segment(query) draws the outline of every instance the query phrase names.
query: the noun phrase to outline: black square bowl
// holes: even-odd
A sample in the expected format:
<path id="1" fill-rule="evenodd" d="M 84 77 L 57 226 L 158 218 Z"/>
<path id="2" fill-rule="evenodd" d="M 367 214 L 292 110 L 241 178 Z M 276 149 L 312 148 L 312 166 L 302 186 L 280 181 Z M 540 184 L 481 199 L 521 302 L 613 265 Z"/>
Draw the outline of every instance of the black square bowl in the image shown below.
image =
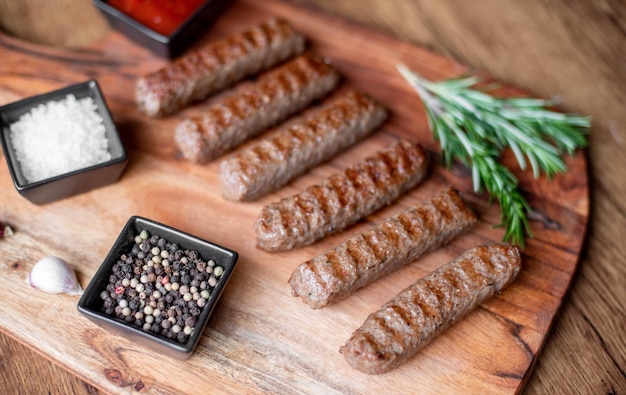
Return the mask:
<path id="1" fill-rule="evenodd" d="M 131 340 L 155 351 L 180 360 L 185 360 L 190 356 L 197 344 L 208 321 L 237 263 L 238 254 L 231 250 L 167 226 L 142 217 L 133 216 L 127 222 L 107 256 L 85 290 L 77 305 L 78 311 L 97 324 L 111 332 Z M 113 266 L 119 260 L 121 255 L 130 252 L 135 242 L 135 237 L 140 234 L 144 229 L 151 235 L 157 235 L 170 242 L 179 244 L 179 248 L 197 251 L 201 260 L 205 262 L 212 260 L 219 266 L 223 267 L 223 272 L 219 277 L 197 319 L 194 328 L 186 343 L 182 343 L 150 330 L 146 331 L 132 323 L 127 322 L 112 315 L 105 314 L 103 306 L 104 302 L 100 295 L 107 287 Z"/>
<path id="2" fill-rule="evenodd" d="M 45 204 L 95 189 L 116 182 L 121 175 L 127 163 L 127 157 L 126 152 L 100 88 L 94 79 L 86 82 L 73 85 L 41 95 L 34 96 L 15 102 L 0 107 L 0 139 L 10 173 L 15 187 L 21 195 L 35 204 Z M 108 146 L 111 159 L 102 163 L 34 182 L 29 182 L 24 175 L 10 137 L 10 125 L 18 120 L 23 115 L 38 105 L 64 99 L 68 94 L 73 94 L 78 100 L 88 97 L 92 98 L 97 106 L 97 110 L 103 119 Z"/>
<path id="3" fill-rule="evenodd" d="M 101 11 L 112 27 L 142 46 L 147 48 L 157 55 L 164 58 L 173 58 L 179 55 L 200 36 L 214 21 L 227 5 L 228 0 L 206 0 L 200 8 L 190 16 L 170 35 L 164 35 L 146 26 L 122 11 L 114 7 L 106 0 L 94 0 L 93 4 Z"/>

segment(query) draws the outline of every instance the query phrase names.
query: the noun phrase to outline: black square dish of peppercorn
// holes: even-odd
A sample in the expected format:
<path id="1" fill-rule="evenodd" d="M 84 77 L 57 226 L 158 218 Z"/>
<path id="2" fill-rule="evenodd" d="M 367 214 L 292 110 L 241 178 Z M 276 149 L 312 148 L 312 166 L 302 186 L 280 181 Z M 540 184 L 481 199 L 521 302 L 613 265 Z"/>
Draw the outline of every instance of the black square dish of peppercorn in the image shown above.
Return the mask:
<path id="1" fill-rule="evenodd" d="M 128 221 L 102 264 L 92 279 L 79 301 L 78 310 L 88 318 L 108 330 L 159 352 L 181 360 L 187 359 L 195 348 L 204 328 L 236 265 L 238 254 L 231 250 L 145 218 L 133 216 Z"/>

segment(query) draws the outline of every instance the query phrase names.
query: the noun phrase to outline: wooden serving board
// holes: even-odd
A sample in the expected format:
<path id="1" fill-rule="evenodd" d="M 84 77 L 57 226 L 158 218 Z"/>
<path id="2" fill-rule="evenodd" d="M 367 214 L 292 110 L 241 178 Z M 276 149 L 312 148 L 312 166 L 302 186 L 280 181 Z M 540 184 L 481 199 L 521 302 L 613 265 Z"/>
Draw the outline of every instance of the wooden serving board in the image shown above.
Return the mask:
<path id="1" fill-rule="evenodd" d="M 537 214 L 531 224 L 534 235 L 523 252 L 524 268 L 511 286 L 447 331 L 406 364 L 382 376 L 368 376 L 349 367 L 337 350 L 366 317 L 407 285 L 471 247 L 502 238 L 503 230 L 492 227 L 499 222 L 499 206 L 490 205 L 486 196 L 473 193 L 469 173 L 459 166 L 447 171 L 438 165 L 437 145 L 431 138 L 420 100 L 394 69 L 400 61 L 433 80 L 459 76 L 466 68 L 450 60 L 370 30 L 276 0 L 234 2 L 200 43 L 240 31 L 273 15 L 284 16 L 309 37 L 311 49 L 332 59 L 345 78 L 341 88 L 358 87 L 386 104 L 393 115 L 382 130 L 329 163 L 315 169 L 274 194 L 254 203 L 232 203 L 220 198 L 216 163 L 201 166 L 181 160 L 172 141 L 172 130 L 181 119 L 201 111 L 206 102 L 167 119 L 148 119 L 135 111 L 133 91 L 136 78 L 167 63 L 115 32 L 92 46 L 77 51 L 47 48 L 0 35 L 0 102 L 4 103 L 93 78 L 99 81 L 129 153 L 129 165 L 117 184 L 43 206 L 35 206 L 20 196 L 13 187 L 7 167 L 0 165 L 0 218 L 14 226 L 17 235 L 0 241 L 0 272 L 4 281 L 0 291 L 0 329 L 96 386 L 109 392 L 188 393 L 493 393 L 517 393 L 523 388 L 537 359 L 575 271 L 585 236 L 589 210 L 587 162 L 581 151 L 568 160 L 569 172 L 548 182 L 517 171 L 523 190 Z M 77 296 L 47 294 L 31 288 L 23 282 L 34 263 L 44 256 L 57 255 L 71 264 L 85 288 L 129 217 L 138 214 L 239 251 L 239 264 L 194 354 L 185 363 L 169 359 L 97 327 L 76 311 Z M 472 232 L 328 308 L 314 311 L 292 296 L 287 281 L 295 266 L 411 205 L 449 186 L 458 187 L 476 210 L 482 221 Z M 430 178 L 398 201 L 347 230 L 308 247 L 286 253 L 267 253 L 256 248 L 253 224 L 263 205 L 297 192 L 360 159 L 400 137 L 418 140 L 434 154 Z M 504 86 L 498 93 L 517 96 L 523 92 Z M 512 155 L 502 160 L 515 167 Z"/>

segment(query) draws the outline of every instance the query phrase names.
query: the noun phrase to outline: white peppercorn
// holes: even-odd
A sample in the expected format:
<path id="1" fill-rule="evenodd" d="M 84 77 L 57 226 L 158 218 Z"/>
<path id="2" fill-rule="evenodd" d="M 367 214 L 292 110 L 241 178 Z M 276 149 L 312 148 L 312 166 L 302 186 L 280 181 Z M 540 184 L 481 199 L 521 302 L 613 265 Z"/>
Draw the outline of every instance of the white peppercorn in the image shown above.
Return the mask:
<path id="1" fill-rule="evenodd" d="M 219 266 L 216 266 L 214 269 L 214 275 L 218 277 L 222 275 L 224 271 L 223 267 Z"/>

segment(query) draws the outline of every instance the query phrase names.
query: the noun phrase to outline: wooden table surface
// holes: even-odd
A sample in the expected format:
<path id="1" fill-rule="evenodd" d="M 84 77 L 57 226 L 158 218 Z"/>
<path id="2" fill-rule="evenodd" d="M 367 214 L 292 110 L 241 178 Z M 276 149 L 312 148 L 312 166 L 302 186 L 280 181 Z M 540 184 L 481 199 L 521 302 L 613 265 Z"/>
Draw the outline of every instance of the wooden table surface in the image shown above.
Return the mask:
<path id="1" fill-rule="evenodd" d="M 591 187 L 591 217 L 586 246 L 569 294 L 526 388 L 525 393 L 569 393 L 618 394 L 626 392 L 626 318 L 624 307 L 626 292 L 625 238 L 626 234 L 626 184 L 623 180 L 626 176 L 626 118 L 624 94 L 626 90 L 626 5 L 617 1 L 588 2 L 583 0 L 540 2 L 476 0 L 469 5 L 461 1 L 430 2 L 413 0 L 382 2 L 371 0 L 298 0 L 303 6 L 317 7 L 379 29 L 452 58 L 543 97 L 561 97 L 565 110 L 593 116 L 594 121 L 588 152 Z M 83 394 L 100 392 L 4 334 L 0 334 L 0 393 L 19 393 Z M 95 19 L 98 15 L 81 1 L 86 13 Z M 10 31 L 10 26 L 0 20 L 0 27 Z M 106 34 L 106 24 L 99 22 L 103 26 L 102 35 Z M 81 34 L 74 32 L 60 32 L 64 34 Z"/>

